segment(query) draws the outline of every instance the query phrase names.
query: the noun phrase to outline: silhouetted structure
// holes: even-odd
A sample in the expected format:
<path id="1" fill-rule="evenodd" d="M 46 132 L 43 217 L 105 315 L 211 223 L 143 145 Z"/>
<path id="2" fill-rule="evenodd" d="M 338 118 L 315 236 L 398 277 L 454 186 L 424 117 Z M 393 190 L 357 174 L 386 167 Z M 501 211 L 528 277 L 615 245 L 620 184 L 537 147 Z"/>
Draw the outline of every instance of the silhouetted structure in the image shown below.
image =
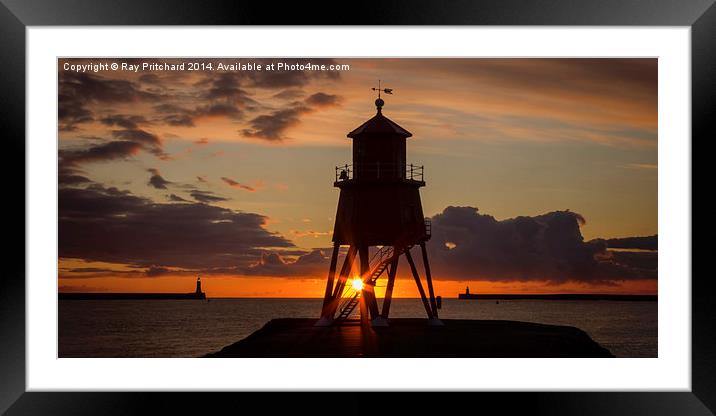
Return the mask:
<path id="1" fill-rule="evenodd" d="M 197 299 L 202 300 L 206 299 L 206 295 L 202 291 L 200 277 L 197 277 L 195 292 L 183 293 L 127 293 L 105 292 L 92 292 L 88 293 L 68 292 L 58 294 L 58 299 L 63 300 L 170 300 L 182 300 Z"/>
<path id="2" fill-rule="evenodd" d="M 346 136 L 353 139 L 353 164 L 336 167 L 336 175 L 334 186 L 341 189 L 333 236 L 334 245 L 330 264 L 321 317 L 317 325 L 327 325 L 345 320 L 359 305 L 362 323 L 372 322 L 373 326 L 386 326 L 399 259 L 404 254 L 409 264 L 428 317 L 434 323 L 439 324 L 438 315 L 425 243 L 430 237 L 430 221 L 423 217 L 419 188 L 425 186 L 423 167 L 406 163 L 406 141 L 412 134 L 382 114 L 384 103 L 380 96 L 380 92 L 392 93 L 390 89 L 379 90 L 376 102 L 377 114 Z M 420 245 L 428 291 L 427 296 L 410 252 L 414 245 Z M 379 310 L 374 290 L 376 281 L 387 271 L 387 284 L 382 310 Z M 359 283 L 346 285 L 355 257 L 359 258 L 360 270 Z M 349 246 L 344 261 L 336 279 L 338 253 L 341 246 Z M 370 258 L 369 253 L 370 246 L 378 246 L 379 250 Z"/>
<path id="3" fill-rule="evenodd" d="M 195 294 L 202 294 L 201 283 L 200 276 L 197 276 L 196 287 Z"/>

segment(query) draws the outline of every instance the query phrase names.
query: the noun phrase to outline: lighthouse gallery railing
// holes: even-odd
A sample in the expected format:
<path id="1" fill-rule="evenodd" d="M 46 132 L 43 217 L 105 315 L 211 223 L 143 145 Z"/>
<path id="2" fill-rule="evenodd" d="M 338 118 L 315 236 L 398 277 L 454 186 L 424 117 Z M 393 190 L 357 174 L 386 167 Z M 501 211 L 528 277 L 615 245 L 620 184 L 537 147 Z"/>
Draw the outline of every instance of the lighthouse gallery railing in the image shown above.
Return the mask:
<path id="1" fill-rule="evenodd" d="M 424 165 L 388 163 L 373 162 L 369 163 L 340 165 L 335 167 L 335 182 L 338 182 L 355 179 L 357 175 L 363 177 L 370 179 L 397 179 L 395 178 L 424 182 Z"/>

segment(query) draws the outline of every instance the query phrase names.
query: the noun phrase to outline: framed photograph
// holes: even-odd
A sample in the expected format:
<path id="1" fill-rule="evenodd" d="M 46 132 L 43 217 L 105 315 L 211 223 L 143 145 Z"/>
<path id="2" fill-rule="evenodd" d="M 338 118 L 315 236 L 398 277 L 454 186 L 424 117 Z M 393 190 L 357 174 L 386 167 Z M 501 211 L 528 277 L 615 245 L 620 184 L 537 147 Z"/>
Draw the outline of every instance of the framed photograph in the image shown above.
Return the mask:
<path id="1" fill-rule="evenodd" d="M 6 138 L 26 158 L 10 157 L 8 179 L 24 170 L 24 188 L 13 180 L 8 195 L 25 194 L 24 227 L 13 219 L 26 244 L 10 248 L 9 258 L 25 258 L 23 265 L 5 274 L 2 293 L 3 377 L 2 409 L 11 414 L 143 413 L 235 408 L 237 400 L 260 400 L 276 411 L 311 410 L 318 399 L 345 412 L 365 411 L 370 392 L 463 391 L 471 394 L 433 403 L 436 411 L 463 410 L 477 403 L 512 413 L 561 414 L 711 414 L 716 407 L 713 351 L 716 341 L 708 278 L 692 274 L 692 137 L 714 135 L 708 116 L 716 89 L 716 9 L 710 0 L 685 4 L 666 0 L 640 4 L 458 2 L 440 6 L 419 2 L 404 11 L 391 3 L 357 5 L 354 14 L 222 3 L 186 5 L 171 15 L 161 3 L 4 2 L 2 82 Z M 415 395 L 395 404 L 396 411 L 426 409 Z M 325 399 L 285 392 L 344 391 Z M 272 396 L 218 395 L 209 392 L 271 392 Z"/>

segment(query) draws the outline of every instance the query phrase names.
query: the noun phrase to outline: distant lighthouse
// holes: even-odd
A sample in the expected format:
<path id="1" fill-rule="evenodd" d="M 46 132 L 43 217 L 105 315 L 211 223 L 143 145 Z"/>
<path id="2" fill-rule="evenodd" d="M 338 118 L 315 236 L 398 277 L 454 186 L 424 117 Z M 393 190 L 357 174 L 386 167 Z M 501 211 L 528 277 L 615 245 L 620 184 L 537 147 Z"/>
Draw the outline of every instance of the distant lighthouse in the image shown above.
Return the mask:
<path id="1" fill-rule="evenodd" d="M 197 276 L 196 287 L 195 293 L 197 294 L 201 294 L 202 293 L 201 284 L 200 276 Z"/>
<path id="2" fill-rule="evenodd" d="M 388 318 L 399 258 L 405 254 L 428 317 L 431 323 L 440 324 L 425 243 L 430 237 L 430 221 L 423 216 L 419 188 L 425 186 L 423 166 L 407 164 L 406 139 L 413 135 L 383 114 L 384 101 L 380 95 L 381 91 L 392 95 L 392 89 L 380 89 L 380 83 L 377 92 L 376 115 L 346 135 L 353 140 L 353 164 L 337 166 L 334 186 L 340 189 L 340 193 L 333 236 L 333 248 L 320 320 L 316 325 L 328 325 L 339 322 L 350 316 L 356 306 L 360 306 L 361 322 L 386 327 Z M 410 251 L 416 244 L 421 248 L 428 294 L 424 289 Z M 375 284 L 385 271 L 387 275 L 386 294 L 380 311 L 374 290 Z M 341 246 L 349 246 L 342 266 L 336 278 L 338 252 Z M 359 256 L 360 276 L 349 276 L 355 257 Z M 379 246 L 378 251 L 370 258 L 368 249 L 372 246 Z M 350 278 L 352 283 L 345 285 Z"/>

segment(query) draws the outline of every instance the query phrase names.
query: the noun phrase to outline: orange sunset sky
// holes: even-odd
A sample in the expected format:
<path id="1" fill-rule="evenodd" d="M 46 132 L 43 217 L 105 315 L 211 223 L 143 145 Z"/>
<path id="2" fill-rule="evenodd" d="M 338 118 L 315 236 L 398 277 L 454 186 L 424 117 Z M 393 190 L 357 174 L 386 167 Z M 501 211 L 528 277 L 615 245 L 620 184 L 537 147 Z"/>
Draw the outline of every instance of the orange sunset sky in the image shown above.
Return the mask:
<path id="1" fill-rule="evenodd" d="M 420 190 L 425 215 L 433 219 L 433 236 L 428 245 L 437 296 L 454 297 L 469 284 L 471 292 L 512 293 L 657 293 L 657 59 L 255 59 L 241 58 L 163 59 L 58 59 L 58 164 L 59 242 L 58 281 L 59 291 L 190 292 L 199 274 L 208 297 L 323 297 L 339 190 L 333 187 L 335 165 L 351 164 L 351 141 L 345 135 L 374 115 L 377 79 L 395 92 L 385 98 L 384 114 L 414 135 L 408 141 L 408 163 L 424 165 L 426 186 Z M 84 63 L 212 63 L 212 70 L 78 71 Z M 347 64 L 343 71 L 216 71 L 216 63 Z M 395 297 L 418 296 L 401 262 Z"/>

